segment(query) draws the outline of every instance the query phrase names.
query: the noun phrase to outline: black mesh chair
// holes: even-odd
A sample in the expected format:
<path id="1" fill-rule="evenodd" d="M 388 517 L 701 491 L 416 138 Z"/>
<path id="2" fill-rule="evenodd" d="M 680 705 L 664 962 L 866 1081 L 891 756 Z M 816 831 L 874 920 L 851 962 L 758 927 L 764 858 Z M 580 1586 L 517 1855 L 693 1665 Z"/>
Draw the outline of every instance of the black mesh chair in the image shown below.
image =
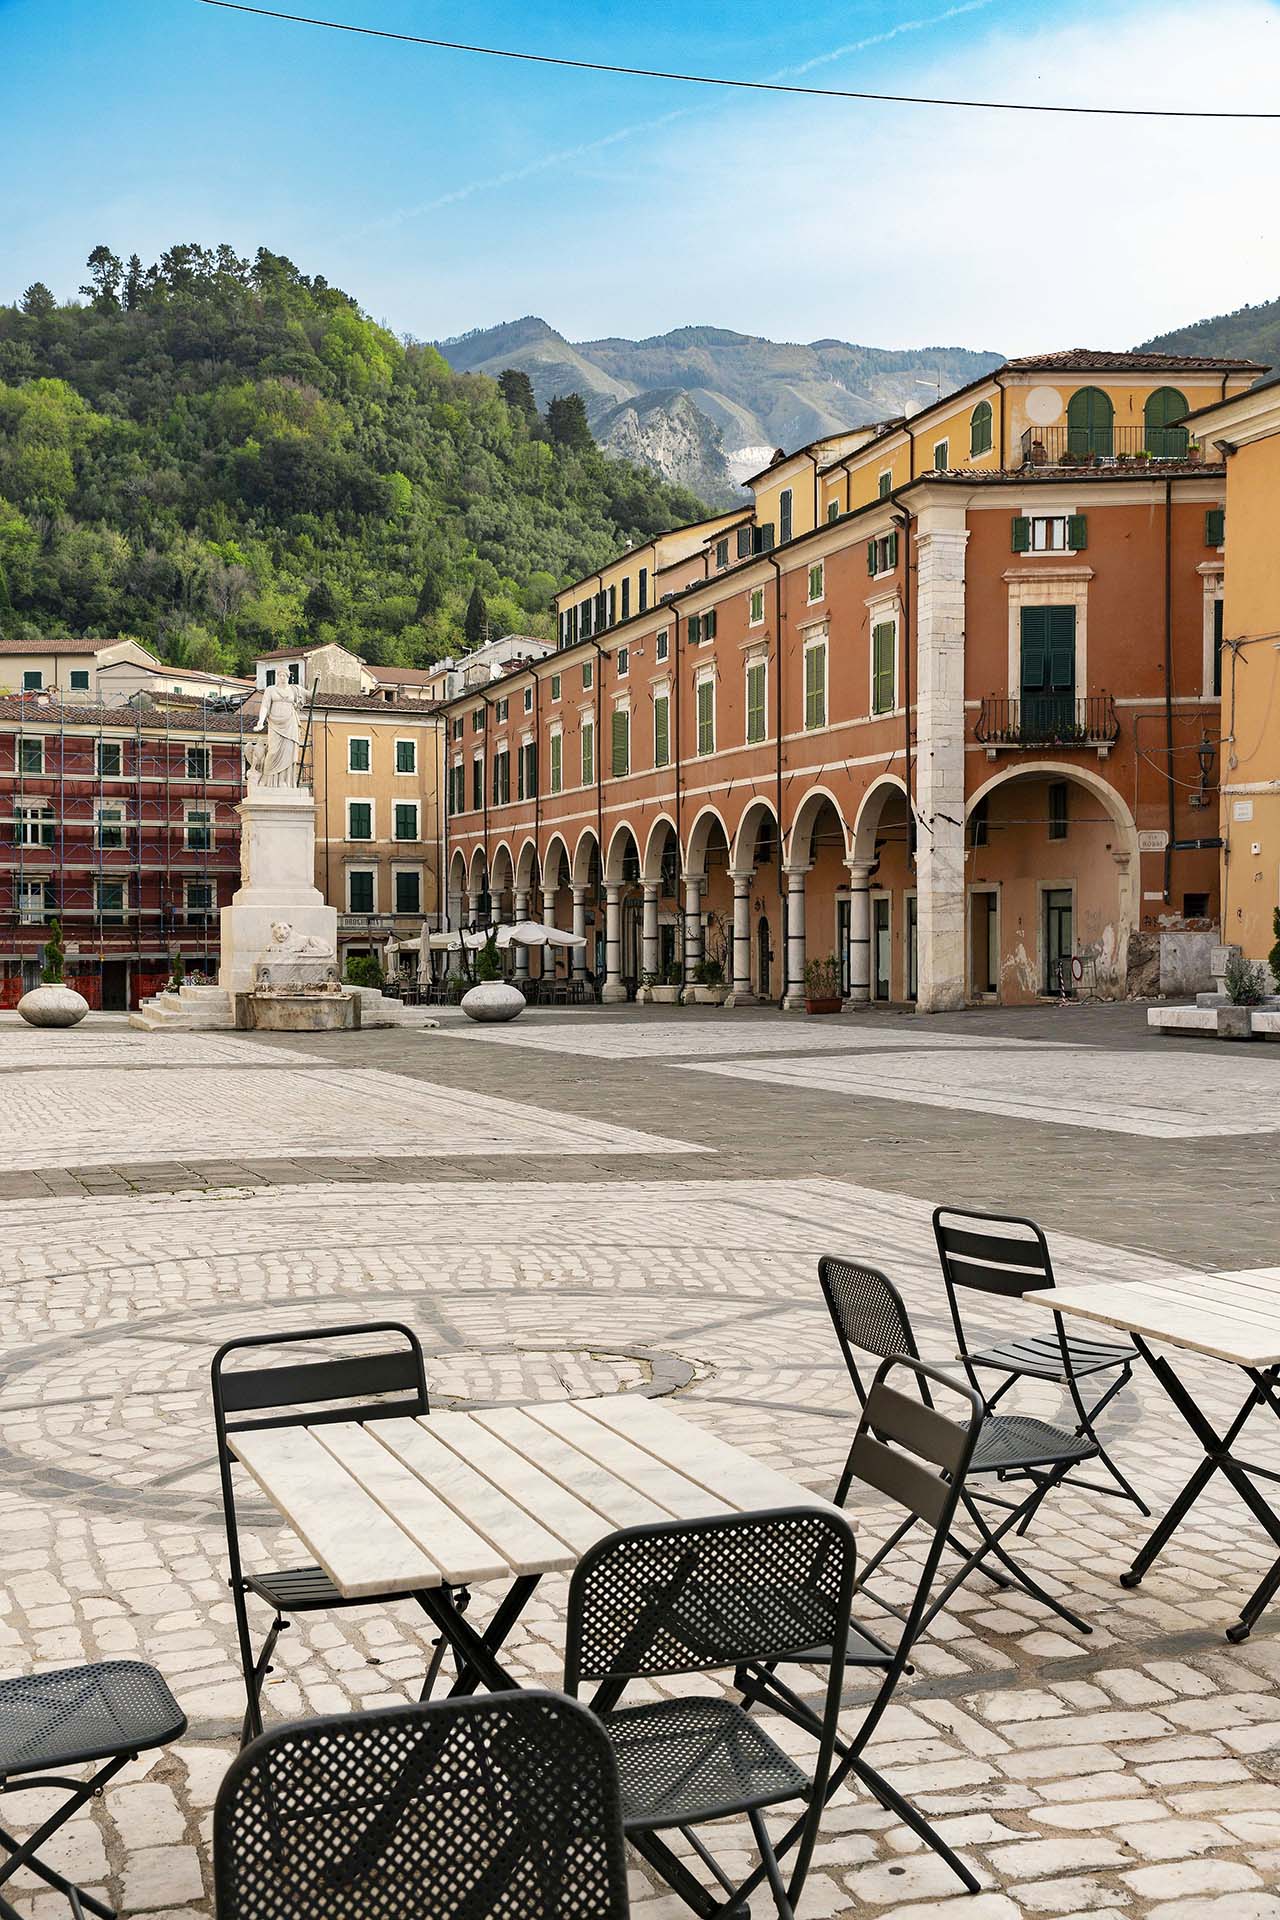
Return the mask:
<path id="1" fill-rule="evenodd" d="M 1042 1501 L 1075 1465 L 1097 1454 L 1097 1443 L 1066 1428 L 1022 1414 L 993 1414 L 987 1409 L 969 1467 L 968 1476 L 1025 1483 L 1028 1490 L 1022 1501 L 1006 1501 L 987 1486 L 980 1498 L 966 1488 L 960 1502 L 979 1535 L 979 1549 L 971 1550 L 953 1535 L 949 1541 L 962 1564 L 930 1605 L 920 1630 L 926 1627 L 974 1571 L 981 1567 L 1001 1586 L 1009 1584 L 1004 1575 L 1082 1633 L 1091 1632 L 1090 1626 L 1038 1583 L 1011 1555 L 1005 1539 L 1014 1529 L 1024 1532 Z M 858 1402 L 865 1411 L 867 1395 L 856 1355 L 903 1356 L 918 1362 L 919 1352 L 905 1303 L 889 1278 L 869 1264 L 826 1255 L 818 1263 L 819 1280 Z M 861 1569 L 858 1584 L 860 1592 L 915 1523 L 909 1518 L 900 1523 Z M 853 1482 L 858 1439 L 856 1435 L 835 1494 L 837 1504 L 844 1505 Z M 1003 1519 L 993 1528 L 983 1510 L 984 1505 L 1002 1509 Z M 921 1395 L 930 1404 L 928 1377 L 921 1376 Z M 970 1385 L 985 1409 L 977 1383 L 970 1377 Z M 1001 1572 L 983 1563 L 995 1559 Z"/>
<path id="2" fill-rule="evenodd" d="M 1060 1313 L 1052 1313 L 1052 1332 L 1020 1334 L 977 1352 L 970 1352 L 957 1297 L 966 1289 L 1008 1299 L 1056 1285 L 1047 1239 L 1038 1225 L 1029 1219 L 939 1207 L 933 1212 L 933 1225 L 961 1360 L 972 1383 L 979 1386 L 978 1369 L 1003 1373 L 1007 1378 L 987 1400 L 993 1408 L 1019 1378 L 1038 1378 L 1067 1389 L 1077 1416 L 1076 1433 L 1087 1436 L 1115 1485 L 1074 1481 L 1094 1491 L 1130 1500 L 1145 1517 L 1149 1509 L 1098 1438 L 1095 1426 L 1098 1416 L 1129 1381 L 1136 1353 L 1131 1344 L 1067 1333 Z M 1080 1382 L 1096 1376 L 1101 1386 L 1106 1375 L 1114 1375 L 1099 1397 L 1086 1407 Z"/>
<path id="3" fill-rule="evenodd" d="M 22 1843 L 0 1827 L 0 1843 L 7 1855 L 0 1867 L 0 1887 L 21 1867 L 30 1870 L 67 1899 L 75 1920 L 82 1920 L 86 1910 L 104 1920 L 115 1920 L 114 1910 L 78 1887 L 38 1857 L 41 1847 L 127 1764 L 143 1752 L 178 1739 L 186 1732 L 187 1720 L 159 1673 L 141 1662 L 109 1661 L 0 1682 L 0 1793 L 46 1788 L 64 1790 L 69 1797 Z M 102 1762 L 86 1780 L 64 1777 L 60 1769 L 90 1765 Z M 17 1911 L 0 1893 L 0 1914 L 7 1920 L 20 1920 Z"/>
<path id="4" fill-rule="evenodd" d="M 596 1683 L 590 1704 L 608 1733 L 619 1766 L 624 1829 L 639 1853 L 698 1914 L 745 1914 L 750 1891 L 767 1880 L 780 1915 L 791 1919 L 816 1843 L 836 1741 L 856 1556 L 849 1525 L 831 1509 L 797 1508 L 637 1527 L 609 1536 L 586 1554 L 571 1577 L 567 1616 L 566 1690 L 575 1695 L 585 1683 Z M 627 1706 L 619 1703 L 629 1681 L 734 1669 L 744 1662 L 792 1661 L 822 1642 L 834 1649 L 823 1712 L 810 1714 L 819 1749 L 811 1772 L 803 1771 L 728 1694 L 709 1691 Z M 745 1813 L 754 1836 L 760 1864 L 736 1886 L 695 1831 L 698 1825 Z M 726 1897 L 714 1899 L 659 1833 L 678 1828 Z M 774 1849 L 762 1809 L 798 1800 L 808 1805 L 783 1846 Z M 779 1858 L 794 1848 L 796 1858 L 784 1884 Z"/>
<path id="5" fill-rule="evenodd" d="M 864 1623 L 852 1621 L 842 1649 L 840 1635 L 790 1657 L 801 1664 L 829 1665 L 831 1677 L 841 1683 L 852 1672 L 861 1672 L 873 1687 L 855 1734 L 835 1740 L 836 1762 L 824 1790 L 828 1799 L 851 1775 L 941 1857 L 971 1893 L 979 1889 L 976 1877 L 913 1804 L 867 1761 L 866 1751 L 908 1665 L 913 1646 L 935 1611 L 932 1599 L 942 1557 L 984 1421 L 982 1398 L 967 1384 L 909 1357 L 885 1359 L 870 1384 L 851 1453 L 850 1477 L 876 1489 L 906 1515 L 897 1536 L 919 1524 L 930 1532 L 913 1598 L 892 1645 Z M 776 1661 L 743 1663 L 735 1677 L 744 1703 L 772 1708 L 817 1739 L 826 1730 L 812 1706 L 778 1676 Z M 933 1405 L 931 1385 L 958 1401 L 960 1418 L 946 1416 Z M 777 1844 L 780 1856 L 801 1839 L 806 1828 L 799 1819 Z"/>
<path id="6" fill-rule="evenodd" d="M 241 1560 L 235 1490 L 236 1461 L 229 1441 L 235 1434 L 265 1428 L 317 1425 L 331 1422 L 417 1416 L 430 1410 L 421 1345 L 408 1326 L 385 1321 L 290 1333 L 241 1337 L 223 1344 L 212 1361 L 212 1393 L 232 1589 L 247 1699 L 241 1744 L 262 1733 L 261 1693 L 279 1634 L 289 1626 L 287 1615 L 373 1605 L 417 1596 L 402 1590 L 352 1600 L 341 1595 L 319 1566 L 246 1573 Z M 232 1356 L 254 1350 L 359 1341 L 366 1350 L 371 1339 L 395 1335 L 395 1346 L 316 1361 L 237 1369 L 227 1364 Z M 254 1594 L 272 1609 L 275 1616 L 259 1653 L 253 1654 L 247 1595 Z M 444 1650 L 444 1640 L 437 1640 L 427 1669 L 422 1698 L 430 1695 Z M 460 1588 L 453 1597 L 464 1608 L 469 1596 Z"/>
<path id="7" fill-rule="evenodd" d="M 627 1920 L 626 1861 L 616 1765 L 602 1727 L 584 1708 L 558 1694 L 527 1690 L 315 1719 L 275 1728 L 245 1749 L 233 1763 L 218 1794 L 214 1824 L 214 1873 L 218 1920 L 499 1920 Z"/>

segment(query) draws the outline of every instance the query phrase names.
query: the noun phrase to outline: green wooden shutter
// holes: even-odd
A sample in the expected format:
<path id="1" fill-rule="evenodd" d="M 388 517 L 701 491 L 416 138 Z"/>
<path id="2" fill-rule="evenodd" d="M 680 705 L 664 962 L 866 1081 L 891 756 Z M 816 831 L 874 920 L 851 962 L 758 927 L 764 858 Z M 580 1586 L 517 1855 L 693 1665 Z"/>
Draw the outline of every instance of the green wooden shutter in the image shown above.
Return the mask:
<path id="1" fill-rule="evenodd" d="M 589 723 L 583 726 L 581 737 L 581 778 L 584 785 L 592 784 L 594 780 L 594 726 Z"/>
<path id="2" fill-rule="evenodd" d="M 709 678 L 698 682 L 697 689 L 698 754 L 702 755 L 714 752 L 714 684 Z"/>
<path id="3" fill-rule="evenodd" d="M 1025 553 L 1031 550 L 1031 522 L 1029 516 L 1017 515 L 1011 519 L 1011 550 L 1016 553 Z"/>
<path id="4" fill-rule="evenodd" d="M 1223 545 L 1225 528 L 1225 512 L 1223 508 L 1211 508 L 1205 512 L 1205 545 L 1217 547 Z"/>
<path id="5" fill-rule="evenodd" d="M 1048 616 L 1051 609 L 1043 607 L 1025 607 L 1021 610 L 1020 629 L 1021 687 L 1023 695 L 1043 692 L 1047 684 L 1048 662 Z"/>
<path id="6" fill-rule="evenodd" d="M 1044 610 L 1048 616 L 1046 630 L 1047 652 L 1047 685 L 1056 693 L 1073 695 L 1075 690 L 1075 608 L 1071 606 L 1054 606 Z"/>
<path id="7" fill-rule="evenodd" d="M 1069 550 L 1076 551 L 1086 550 L 1087 544 L 1087 516 L 1083 514 L 1072 514 L 1067 518 L 1067 545 Z"/>
<path id="8" fill-rule="evenodd" d="M 898 563 L 898 534 L 895 530 L 888 535 L 888 543 L 887 564 L 890 571 L 896 568 Z"/>
<path id="9" fill-rule="evenodd" d="M 562 736 L 554 733 L 550 738 L 550 788 L 553 795 L 562 791 L 563 767 L 563 757 Z"/>
<path id="10" fill-rule="evenodd" d="M 816 728 L 825 724 L 825 675 L 826 653 L 825 646 L 816 644 L 809 647 L 805 654 L 805 728 Z"/>
<path id="11" fill-rule="evenodd" d="M 627 774 L 629 761 L 629 712 L 625 709 L 615 709 L 612 718 L 612 772 L 615 778 Z"/>
<path id="12" fill-rule="evenodd" d="M 697 614 L 689 614 L 687 624 L 687 638 L 690 645 L 699 645 L 702 635 L 701 616 Z"/>
<path id="13" fill-rule="evenodd" d="M 867 560 L 868 574 L 874 578 L 876 571 L 876 540 L 870 540 L 867 545 Z"/>
<path id="14" fill-rule="evenodd" d="M 894 703 L 894 650 L 895 630 L 893 622 L 877 624 L 873 631 L 873 712 L 880 713 L 892 711 Z"/>
<path id="15" fill-rule="evenodd" d="M 717 623 L 716 609 L 711 608 L 702 616 L 702 637 L 707 640 L 714 639 L 716 635 Z"/>
<path id="16" fill-rule="evenodd" d="M 655 699 L 654 714 L 654 762 L 657 767 L 667 766 L 670 757 L 669 724 L 669 698 L 664 694 Z"/>
<path id="17" fill-rule="evenodd" d="M 758 660 L 747 667 L 747 743 L 757 743 L 765 738 L 765 681 L 766 671 L 764 662 Z"/>

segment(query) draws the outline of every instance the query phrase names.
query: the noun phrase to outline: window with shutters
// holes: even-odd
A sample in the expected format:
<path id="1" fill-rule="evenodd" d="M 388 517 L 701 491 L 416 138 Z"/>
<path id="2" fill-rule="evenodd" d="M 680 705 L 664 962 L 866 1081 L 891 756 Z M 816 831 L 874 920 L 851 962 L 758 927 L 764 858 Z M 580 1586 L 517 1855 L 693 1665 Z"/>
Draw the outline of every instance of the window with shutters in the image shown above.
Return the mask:
<path id="1" fill-rule="evenodd" d="M 655 646 L 655 657 L 658 662 L 665 662 L 669 655 L 669 630 L 664 629 L 657 632 Z"/>
<path id="2" fill-rule="evenodd" d="M 743 525 L 737 529 L 737 557 L 741 559 L 747 557 L 752 552 L 753 542 L 753 530 L 750 525 Z"/>
<path id="3" fill-rule="evenodd" d="M 414 774 L 417 770 L 417 741 L 412 739 L 397 739 L 395 743 L 395 769 L 397 774 Z"/>
<path id="4" fill-rule="evenodd" d="M 1185 396 L 1177 389 L 1165 387 L 1157 389 L 1148 396 L 1144 404 L 1144 448 L 1153 458 L 1184 458 L 1188 448 L 1188 432 L 1179 424 L 1189 412 Z"/>
<path id="5" fill-rule="evenodd" d="M 765 523 L 752 528 L 752 545 L 751 549 L 753 553 L 765 552 L 772 550 L 775 544 L 773 523 Z"/>
<path id="6" fill-rule="evenodd" d="M 366 773 L 370 771 L 371 763 L 371 741 L 370 737 L 353 736 L 348 739 L 348 771 Z"/>
<path id="7" fill-rule="evenodd" d="M 1114 407 L 1108 395 L 1100 389 L 1087 387 L 1078 390 L 1070 397 L 1067 410 L 1067 451 L 1077 456 L 1089 454 L 1111 456 L 1114 450 Z"/>
<path id="8" fill-rule="evenodd" d="M 804 650 L 804 724 L 806 729 L 820 728 L 826 725 L 827 707 L 827 643 L 825 639 L 808 641 Z"/>
<path id="9" fill-rule="evenodd" d="M 630 713 L 626 707 L 618 707 L 613 710 L 611 726 L 611 771 L 614 778 L 624 776 L 629 772 L 630 756 Z"/>
<path id="10" fill-rule="evenodd" d="M 43 687 L 43 670 L 23 670 L 23 691 L 41 691 Z"/>
<path id="11" fill-rule="evenodd" d="M 826 517 L 828 523 L 834 523 L 840 519 L 840 509 L 839 502 L 833 499 L 827 504 Z"/>
<path id="12" fill-rule="evenodd" d="M 884 470 L 878 474 L 877 490 L 879 498 L 886 498 L 892 490 L 892 470 Z"/>
<path id="13" fill-rule="evenodd" d="M 583 663 L 582 670 L 582 686 L 584 691 L 592 690 L 594 678 L 594 662 L 589 660 Z"/>
<path id="14" fill-rule="evenodd" d="M 396 915 L 418 915 L 421 911 L 421 875 L 418 869 L 395 869 L 394 874 L 394 911 Z"/>
<path id="15" fill-rule="evenodd" d="M 1220 547 L 1224 544 L 1225 528 L 1225 512 L 1223 508 L 1210 508 L 1205 512 L 1205 532 L 1204 539 L 1207 546 Z"/>
<path id="16" fill-rule="evenodd" d="M 778 539 L 780 543 L 787 543 L 792 538 L 793 509 L 793 494 L 791 489 L 786 489 L 781 492 L 779 499 Z"/>
<path id="17" fill-rule="evenodd" d="M 96 882 L 96 909 L 98 919 L 105 923 L 119 923 L 125 919 L 127 908 L 126 884 L 121 881 L 108 881 L 100 879 Z"/>
<path id="18" fill-rule="evenodd" d="M 715 752 L 715 686 L 712 674 L 708 673 L 699 679 L 696 685 L 697 752 L 701 756 Z"/>
<path id="19" fill-rule="evenodd" d="M 1065 840 L 1068 836 L 1068 783 L 1064 781 L 1053 781 L 1048 786 L 1048 838 L 1052 841 Z"/>
<path id="20" fill-rule="evenodd" d="M 993 442 L 993 416 L 990 402 L 983 400 L 972 411 L 970 423 L 970 457 L 976 457 L 991 450 Z"/>
<path id="21" fill-rule="evenodd" d="M 766 734 L 767 682 L 767 661 L 762 658 L 748 662 L 746 670 L 746 739 L 748 744 L 756 744 L 764 741 Z"/>
<path id="22" fill-rule="evenodd" d="M 394 808 L 393 834 L 396 841 L 416 841 L 419 837 L 419 810 L 417 802 L 396 802 Z"/>
<path id="23" fill-rule="evenodd" d="M 749 600 L 749 624 L 754 627 L 763 624 L 765 615 L 765 597 L 763 586 L 751 589 Z"/>
<path id="24" fill-rule="evenodd" d="M 522 800 L 537 797 L 536 743 L 526 742 L 518 750 L 517 774 L 518 798 Z"/>
<path id="25" fill-rule="evenodd" d="M 482 757 L 477 756 L 472 763 L 472 806 L 474 811 L 480 811 L 483 806 L 484 784 L 484 762 Z"/>
<path id="26" fill-rule="evenodd" d="M 687 619 L 687 639 L 690 646 L 700 644 L 702 633 L 701 615 L 695 614 L 690 614 Z"/>
<path id="27" fill-rule="evenodd" d="M 455 762 L 449 770 L 447 794 L 447 802 L 449 815 L 461 814 L 465 806 L 465 771 L 461 762 Z"/>
<path id="28" fill-rule="evenodd" d="M 483 707 L 478 707 L 472 711 L 472 734 L 481 734 L 485 728 L 485 711 Z"/>
<path id="29" fill-rule="evenodd" d="M 593 630 L 593 603 L 590 596 L 579 604 L 578 613 L 578 630 L 580 638 L 591 638 Z"/>
<path id="30" fill-rule="evenodd" d="M 630 616 L 631 582 L 629 576 L 623 579 L 621 583 L 621 617 L 625 622 Z"/>
<path id="31" fill-rule="evenodd" d="M 55 825 L 51 806 L 46 802 L 32 803 L 15 803 L 14 811 L 18 842 L 21 846 L 54 846 Z"/>
<path id="32" fill-rule="evenodd" d="M 453 719 L 452 726 L 452 737 L 454 741 L 460 741 L 464 736 L 464 720 L 462 716 L 457 716 Z"/>
<path id="33" fill-rule="evenodd" d="M 617 604 L 618 592 L 616 584 L 611 584 L 608 590 L 608 625 L 611 626 L 617 623 Z"/>
<path id="34" fill-rule="evenodd" d="M 562 678 L 560 673 L 553 673 L 550 679 L 550 697 L 553 702 L 557 702 L 561 699 L 562 685 Z"/>
<path id="35" fill-rule="evenodd" d="M 554 795 L 562 792 L 563 780 L 563 735 L 558 729 L 549 735 L 549 791 Z"/>
<path id="36" fill-rule="evenodd" d="M 946 438 L 934 444 L 933 455 L 933 467 L 935 471 L 947 471 L 949 467 L 949 442 Z"/>
<path id="37" fill-rule="evenodd" d="M 122 776 L 122 746 L 121 742 L 98 741 L 97 746 L 97 772 L 100 778 L 113 778 Z"/>
<path id="38" fill-rule="evenodd" d="M 721 570 L 727 568 L 729 564 L 729 543 L 727 538 L 722 538 L 716 542 L 715 551 L 716 567 Z"/>
<path id="39" fill-rule="evenodd" d="M 595 779 L 594 764 L 594 722 L 589 718 L 584 718 L 581 726 L 580 741 L 581 781 L 583 785 L 593 784 Z"/>
<path id="40" fill-rule="evenodd" d="M 638 610 L 642 612 L 646 611 L 648 606 L 648 568 L 640 568 L 639 574 Z"/>
<path id="41" fill-rule="evenodd" d="M 534 702 L 534 690 L 532 685 L 527 685 L 523 691 L 523 709 L 526 714 L 533 712 Z"/>
<path id="42" fill-rule="evenodd" d="M 189 851 L 206 851 L 211 849 L 213 844 L 211 827 L 212 815 L 208 809 L 186 808 L 185 813 L 184 843 Z M 123 844 L 123 834 L 116 844 Z"/>
<path id="43" fill-rule="evenodd" d="M 88 692 L 90 688 L 90 675 L 88 669 L 73 669 L 70 673 L 70 686 L 72 691 Z"/>
<path id="44" fill-rule="evenodd" d="M 208 747 L 196 746 L 188 746 L 186 750 L 186 775 L 189 780 L 208 781 L 211 773 L 211 751 Z"/>
<path id="45" fill-rule="evenodd" d="M 890 620 L 878 623 L 873 627 L 871 656 L 872 674 L 872 713 L 879 714 L 892 712 L 896 705 L 896 621 Z"/>
<path id="46" fill-rule="evenodd" d="M 898 558 L 898 536 L 896 531 L 869 541 L 867 549 L 868 573 L 873 577 L 896 570 Z"/>
<path id="47" fill-rule="evenodd" d="M 1075 721 L 1075 606 L 1022 607 L 1020 618 L 1020 732 L 1028 741 L 1068 738 Z"/>
<path id="48" fill-rule="evenodd" d="M 44 740 L 39 737 L 24 737 L 19 742 L 18 764 L 20 772 L 30 774 L 42 774 L 44 770 Z"/>
<path id="49" fill-rule="evenodd" d="M 496 806 L 510 804 L 510 753 L 508 748 L 494 754 L 492 770 L 492 803 Z"/>
<path id="50" fill-rule="evenodd" d="M 1011 548 L 1014 553 L 1039 553 L 1084 550 L 1087 546 L 1087 516 L 1081 514 L 1014 516 L 1011 523 Z"/>
<path id="51" fill-rule="evenodd" d="M 509 716 L 509 697 L 505 697 L 496 701 L 494 710 L 496 723 L 500 725 L 507 723 Z"/>
<path id="52" fill-rule="evenodd" d="M 628 677 L 629 671 L 629 649 L 624 647 L 618 649 L 616 657 L 616 672 L 618 678 Z"/>
<path id="53" fill-rule="evenodd" d="M 125 814 L 123 806 L 113 803 L 100 803 L 97 809 L 97 845 L 104 849 L 119 849 L 125 846 Z M 187 813 L 187 847 L 208 846 L 207 829 L 204 843 L 193 842 L 190 837 L 192 815 Z"/>
<path id="54" fill-rule="evenodd" d="M 809 565 L 807 592 L 808 603 L 813 604 L 822 600 L 825 592 L 825 571 L 824 562 L 820 561 Z"/>
<path id="55" fill-rule="evenodd" d="M 216 890 L 213 881 L 187 880 L 184 887 L 185 917 L 188 923 L 199 924 L 211 918 L 216 907 Z"/>
<path id="56" fill-rule="evenodd" d="M 653 713 L 654 743 L 654 766 L 661 769 L 670 763 L 670 700 L 667 692 L 660 692 L 654 696 Z"/>
<path id="57" fill-rule="evenodd" d="M 373 836 L 373 806 L 371 801 L 348 800 L 347 805 L 347 838 L 351 841 L 371 840 Z"/>

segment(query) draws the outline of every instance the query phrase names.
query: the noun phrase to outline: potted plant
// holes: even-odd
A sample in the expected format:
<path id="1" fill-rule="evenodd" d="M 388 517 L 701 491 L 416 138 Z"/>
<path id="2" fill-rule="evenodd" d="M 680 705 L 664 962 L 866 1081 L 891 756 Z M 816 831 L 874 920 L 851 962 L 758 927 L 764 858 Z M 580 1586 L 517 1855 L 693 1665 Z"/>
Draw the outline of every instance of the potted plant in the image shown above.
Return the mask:
<path id="1" fill-rule="evenodd" d="M 85 1017 L 89 1009 L 87 1000 L 78 992 L 66 986 L 64 978 L 65 950 L 60 921 L 55 917 L 50 922 L 49 937 L 44 947 L 41 984 L 19 999 L 17 1010 L 22 1019 L 35 1026 L 63 1028 L 73 1026 Z"/>
<path id="2" fill-rule="evenodd" d="M 463 1011 L 469 1018 L 481 1023 L 504 1022 L 515 1018 L 527 1008 L 524 995 L 515 985 L 505 980 L 494 934 L 490 932 L 485 944 L 477 953 L 474 970 L 476 984 L 463 993 L 460 1003 Z"/>
<path id="3" fill-rule="evenodd" d="M 840 972 L 836 956 L 832 954 L 823 959 L 808 961 L 804 969 L 805 1009 L 807 1014 L 821 1014 L 838 1013 L 842 1007 Z"/>
<path id="4" fill-rule="evenodd" d="M 1231 952 L 1227 958 L 1223 979 L 1229 1005 L 1218 1007 L 1216 1026 L 1219 1037 L 1230 1039 L 1249 1039 L 1253 1037 L 1252 1009 L 1261 1005 L 1267 995 L 1267 970 L 1262 964 L 1249 961 L 1238 952 Z"/>
<path id="5" fill-rule="evenodd" d="M 1201 464 L 1203 456 L 1202 443 L 1196 438 L 1192 437 L 1188 442 L 1186 453 L 1187 460 L 1193 464 Z"/>
<path id="6" fill-rule="evenodd" d="M 679 1003 L 681 983 L 678 969 L 673 967 L 665 975 L 655 972 L 646 972 L 642 974 L 637 1000 L 639 1004 L 653 1004 L 674 1005 Z"/>
<path id="7" fill-rule="evenodd" d="M 180 951 L 176 951 L 171 955 L 170 974 L 167 990 L 172 993 L 180 993 L 186 979 L 185 960 Z"/>
<path id="8" fill-rule="evenodd" d="M 687 991 L 686 1000 L 691 999 L 695 1004 L 722 1005 L 727 997 L 728 990 L 724 982 L 723 965 L 719 959 L 703 958 L 694 967 L 694 985 Z"/>

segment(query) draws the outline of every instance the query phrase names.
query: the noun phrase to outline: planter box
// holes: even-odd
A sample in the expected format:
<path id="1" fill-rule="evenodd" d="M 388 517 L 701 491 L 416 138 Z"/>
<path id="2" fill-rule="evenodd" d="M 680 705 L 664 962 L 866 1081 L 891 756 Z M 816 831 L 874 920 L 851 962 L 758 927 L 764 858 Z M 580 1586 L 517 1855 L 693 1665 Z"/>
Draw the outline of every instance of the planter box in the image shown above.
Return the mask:
<path id="1" fill-rule="evenodd" d="M 701 1005 L 722 1005 L 728 996 L 729 988 L 724 985 L 715 986 L 707 985 L 695 985 L 686 990 L 686 1005 L 690 1002 Z"/>
<path id="2" fill-rule="evenodd" d="M 679 1005 L 682 988 L 678 983 L 664 983 L 647 986 L 642 986 L 637 993 L 637 1004 L 648 1005 L 654 1004 L 667 1005 Z"/>
<path id="3" fill-rule="evenodd" d="M 806 1013 L 812 1015 L 838 1013 L 842 1010 L 843 1002 L 839 995 L 828 998 L 811 998 L 806 996 L 804 1004 Z"/>

